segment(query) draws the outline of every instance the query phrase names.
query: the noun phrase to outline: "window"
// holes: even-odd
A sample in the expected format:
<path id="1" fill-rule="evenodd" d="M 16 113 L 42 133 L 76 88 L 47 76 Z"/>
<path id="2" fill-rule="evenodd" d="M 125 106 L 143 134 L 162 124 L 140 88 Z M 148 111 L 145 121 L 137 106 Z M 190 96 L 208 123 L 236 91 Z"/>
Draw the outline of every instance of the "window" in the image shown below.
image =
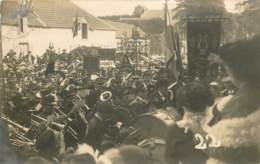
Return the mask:
<path id="1" fill-rule="evenodd" d="M 88 27 L 87 23 L 82 23 L 82 39 L 87 39 L 88 37 Z"/>

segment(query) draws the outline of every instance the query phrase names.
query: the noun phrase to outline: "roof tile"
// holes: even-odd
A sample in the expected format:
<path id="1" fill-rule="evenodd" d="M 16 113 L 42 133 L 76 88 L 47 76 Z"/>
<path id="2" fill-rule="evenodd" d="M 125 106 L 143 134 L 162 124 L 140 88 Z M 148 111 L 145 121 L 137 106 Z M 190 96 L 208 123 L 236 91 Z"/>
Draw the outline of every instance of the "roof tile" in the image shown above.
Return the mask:
<path id="1" fill-rule="evenodd" d="M 49 28 L 72 28 L 73 24 L 73 20 L 78 14 L 78 17 L 85 17 L 85 18 L 89 24 L 90 29 L 97 30 L 115 30 L 101 19 L 95 17 L 82 9 L 70 1 L 68 0 L 32 0 L 32 9 L 29 13 L 28 20 L 29 26 L 37 26 Z M 16 16 L 19 12 L 19 4 L 17 0 L 4 0 L 2 4 L 3 14 L 3 18 L 2 20 L 3 24 L 12 25 L 17 25 L 18 23 Z"/>

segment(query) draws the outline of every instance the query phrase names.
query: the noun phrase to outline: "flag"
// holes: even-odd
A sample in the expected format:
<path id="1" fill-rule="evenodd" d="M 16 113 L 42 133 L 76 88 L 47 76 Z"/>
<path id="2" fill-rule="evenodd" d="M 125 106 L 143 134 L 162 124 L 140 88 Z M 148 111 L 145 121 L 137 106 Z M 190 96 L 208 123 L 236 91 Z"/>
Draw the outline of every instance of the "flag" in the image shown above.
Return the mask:
<path id="1" fill-rule="evenodd" d="M 78 34 L 79 22 L 78 18 L 78 14 L 76 11 L 76 16 L 74 22 L 72 31 L 73 33 L 73 37 L 76 37 Z"/>
<path id="2" fill-rule="evenodd" d="M 181 69 L 182 67 L 180 54 L 179 45 L 179 38 L 177 33 L 174 33 L 174 31 L 172 28 L 171 20 L 168 8 L 167 2 L 166 1 L 164 12 L 165 25 L 164 38 L 164 44 L 163 48 L 164 50 L 164 54 L 166 58 L 166 68 L 168 75 L 170 79 L 175 81 L 179 80 L 179 77 L 181 73 Z"/>

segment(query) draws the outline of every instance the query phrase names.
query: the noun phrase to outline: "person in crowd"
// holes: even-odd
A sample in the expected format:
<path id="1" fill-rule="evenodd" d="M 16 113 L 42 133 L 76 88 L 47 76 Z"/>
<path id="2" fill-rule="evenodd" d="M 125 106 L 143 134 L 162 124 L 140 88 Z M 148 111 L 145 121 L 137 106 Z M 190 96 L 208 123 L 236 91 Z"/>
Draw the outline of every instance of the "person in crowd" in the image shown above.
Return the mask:
<path id="1" fill-rule="evenodd" d="M 215 106 L 212 108 L 219 111 L 219 119 L 213 123 L 205 125 L 203 125 L 194 113 L 185 113 L 184 119 L 181 121 L 183 122 L 177 126 L 184 128 L 188 127 L 193 135 L 200 136 L 201 145 L 191 144 L 189 149 L 200 149 L 210 158 L 205 162 L 208 164 L 222 163 L 233 164 L 233 163 L 240 164 L 257 164 L 260 160 L 260 132 L 259 134 L 260 127 L 259 123 L 260 119 L 260 103 L 259 99 L 260 95 L 260 46 L 259 48 L 260 40 L 260 36 L 256 36 L 248 40 L 243 40 L 228 44 L 222 47 L 220 54 L 221 55 L 211 54 L 209 58 L 212 63 L 216 62 L 222 65 L 231 78 L 233 83 L 238 89 L 231 99 L 223 104 Z M 168 149 L 171 153 L 171 159 L 176 160 L 180 149 L 175 141 Z M 188 155 L 188 152 L 181 152 L 183 156 Z M 214 115 L 210 115 L 214 120 Z M 182 136 L 185 136 L 185 132 Z"/>
<path id="2" fill-rule="evenodd" d="M 217 81 L 213 81 L 209 84 L 209 88 L 211 93 L 215 100 L 216 99 L 219 97 L 220 97 L 220 91 L 219 87 L 220 89 L 219 84 Z"/>
<path id="3" fill-rule="evenodd" d="M 197 113 L 200 112 L 204 112 L 207 107 L 213 105 L 214 101 L 214 99 L 209 87 L 204 83 L 200 81 L 196 81 L 195 79 L 195 81 L 188 83 L 185 85 L 176 90 L 176 107 L 178 111 L 182 114 L 184 114 L 184 111 L 187 110 L 192 110 L 192 111 Z"/>
<path id="4" fill-rule="evenodd" d="M 132 145 L 125 145 L 118 148 L 115 148 L 107 150 L 104 154 L 99 157 L 97 164 L 152 164 L 153 162 L 148 153 L 146 150 L 138 146 Z"/>
<path id="5" fill-rule="evenodd" d="M 0 118 L 0 163 L 7 164 L 17 164 L 19 163 L 18 159 L 19 160 L 17 156 L 13 150 L 9 142 L 9 138 L 7 125 L 6 125 L 4 121 Z"/>
<path id="6" fill-rule="evenodd" d="M 46 127 L 42 127 L 42 131 L 36 138 L 35 146 L 36 148 L 39 152 L 40 156 L 41 156 L 49 160 L 53 160 L 59 155 L 60 149 L 60 145 L 59 134 L 53 130 L 47 127 L 48 126 L 46 125 L 41 125 Z"/>
<path id="7" fill-rule="evenodd" d="M 34 64 L 35 62 L 35 58 L 32 53 L 33 52 L 29 51 L 28 52 L 23 58 L 24 61 L 29 64 Z"/>
<path id="8" fill-rule="evenodd" d="M 180 128 L 176 125 L 178 124 L 172 126 L 169 130 L 168 135 L 166 139 L 166 145 L 165 156 L 167 163 L 172 164 L 180 162 L 184 163 L 195 163 L 193 164 L 205 163 L 207 156 L 200 151 L 192 148 L 195 146 L 192 140 L 193 136 L 192 132 L 188 131 L 188 129 Z M 180 87 L 176 92 L 176 107 L 179 112 L 185 120 L 186 113 L 196 113 L 200 120 L 206 111 L 207 107 L 213 105 L 214 100 L 207 85 L 200 81 L 195 80 L 185 85 Z"/>
<path id="9" fill-rule="evenodd" d="M 67 53 L 66 49 L 64 49 L 61 51 L 63 52 L 58 55 L 58 60 L 62 63 L 63 63 L 68 66 L 69 66 L 71 62 L 70 59 L 70 55 L 71 54 Z"/>
<path id="10" fill-rule="evenodd" d="M 86 142 L 92 146 L 96 149 L 100 148 L 101 144 L 104 139 L 104 136 L 108 129 L 111 125 L 114 125 L 114 108 L 112 104 L 108 102 L 105 102 L 101 101 L 97 103 L 97 107 L 96 108 L 97 111 L 94 116 L 89 122 L 88 129 L 88 134 L 86 138 Z"/>
<path id="11" fill-rule="evenodd" d="M 23 164 L 51 164 L 51 162 L 39 156 L 35 156 L 37 157 L 31 157 Z"/>
<path id="12" fill-rule="evenodd" d="M 97 158 L 97 154 L 92 147 L 86 144 L 81 144 L 83 145 L 79 145 L 78 149 L 73 153 L 69 153 L 64 156 L 61 162 L 61 164 L 96 164 Z"/>
<path id="13" fill-rule="evenodd" d="M 55 72 L 55 64 L 56 60 L 57 56 L 56 58 L 57 55 L 54 50 L 54 47 L 52 46 L 50 46 L 49 49 L 48 48 L 45 54 L 44 55 L 44 59 L 42 60 L 47 60 L 48 62 L 47 67 L 45 73 L 45 75 L 54 74 Z"/>

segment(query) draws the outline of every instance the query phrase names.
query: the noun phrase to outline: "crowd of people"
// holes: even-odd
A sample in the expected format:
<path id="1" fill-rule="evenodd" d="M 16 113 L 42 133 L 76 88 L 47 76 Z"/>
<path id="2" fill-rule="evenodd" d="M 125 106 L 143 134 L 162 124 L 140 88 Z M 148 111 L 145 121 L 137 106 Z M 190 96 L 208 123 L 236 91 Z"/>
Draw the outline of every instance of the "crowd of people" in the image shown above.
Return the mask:
<path id="1" fill-rule="evenodd" d="M 223 46 L 219 54 L 210 54 L 208 59 L 211 64 L 219 64 L 225 71 L 233 85 L 222 80 L 206 82 L 198 78 L 188 81 L 173 81 L 169 78 L 165 67 L 158 65 L 146 71 L 136 70 L 125 64 L 109 70 L 101 70 L 90 75 L 84 66 L 82 55 L 75 51 L 68 53 L 64 50 L 61 54 L 57 54 L 51 46 L 44 55 L 36 57 L 30 53 L 24 56 L 11 51 L 4 57 L 5 89 L 5 109 L 0 121 L 0 152 L 0 162 L 9 163 L 26 163 L 31 164 L 35 163 L 92 164 L 169 164 L 188 163 L 200 164 L 231 163 L 252 164 L 260 162 L 259 104 L 260 60 L 260 37 L 255 37 L 250 40 L 240 41 Z"/>

